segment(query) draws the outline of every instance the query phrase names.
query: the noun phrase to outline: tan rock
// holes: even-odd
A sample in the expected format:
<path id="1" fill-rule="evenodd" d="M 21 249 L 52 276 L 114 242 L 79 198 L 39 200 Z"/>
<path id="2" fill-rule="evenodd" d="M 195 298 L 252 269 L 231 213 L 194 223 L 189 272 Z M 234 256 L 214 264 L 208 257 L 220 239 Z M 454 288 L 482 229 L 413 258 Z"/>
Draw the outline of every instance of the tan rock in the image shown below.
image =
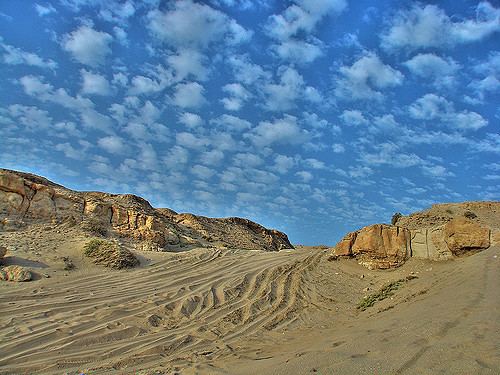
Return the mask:
<path id="1" fill-rule="evenodd" d="M 338 256 L 348 256 L 352 255 L 352 247 L 355 241 L 357 234 L 357 232 L 350 232 L 340 241 L 337 244 L 334 248 L 334 254 Z"/>
<path id="2" fill-rule="evenodd" d="M 444 226 L 444 240 L 451 252 L 455 255 L 460 255 L 472 250 L 485 249 L 490 246 L 490 230 L 487 228 L 464 217 L 456 217 Z"/>
<path id="3" fill-rule="evenodd" d="M 3 267 L 0 271 L 0 280 L 18 282 L 30 281 L 32 278 L 31 272 L 27 269 L 21 266 L 11 265 L 12 266 Z"/>
<path id="4" fill-rule="evenodd" d="M 361 258 L 362 263 L 370 268 L 387 268 L 401 266 L 410 256 L 410 232 L 408 229 L 390 225 L 380 224 L 375 224 L 361 229 L 357 234 L 356 238 L 351 250 L 354 255 Z"/>

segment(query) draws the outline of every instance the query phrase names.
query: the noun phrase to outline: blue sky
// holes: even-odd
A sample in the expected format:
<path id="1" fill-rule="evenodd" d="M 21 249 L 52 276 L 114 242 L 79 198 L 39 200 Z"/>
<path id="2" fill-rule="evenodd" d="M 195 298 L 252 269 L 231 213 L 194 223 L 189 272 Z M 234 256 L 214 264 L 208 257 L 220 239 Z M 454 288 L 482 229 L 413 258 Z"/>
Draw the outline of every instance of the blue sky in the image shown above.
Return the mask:
<path id="1" fill-rule="evenodd" d="M 210 216 L 243 216 L 286 232 L 294 243 L 334 244 L 344 233 L 373 222 L 387 222 L 395 211 L 410 213 L 435 202 L 500 199 L 500 4 L 495 1 L 426 1 L 334 0 L 256 1 L 244 0 L 180 1 L 154 1 L 63 0 L 47 2 L 1 1 L 0 9 L 0 166 L 38 173 L 74 189 L 139 194 L 156 206 Z"/>

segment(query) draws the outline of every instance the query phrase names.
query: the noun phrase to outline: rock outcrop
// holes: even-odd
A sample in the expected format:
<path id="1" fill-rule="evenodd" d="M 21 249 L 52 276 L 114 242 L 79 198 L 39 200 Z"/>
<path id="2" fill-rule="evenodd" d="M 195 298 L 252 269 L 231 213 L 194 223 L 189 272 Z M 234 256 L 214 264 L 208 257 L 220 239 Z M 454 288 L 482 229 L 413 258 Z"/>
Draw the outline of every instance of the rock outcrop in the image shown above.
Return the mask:
<path id="1" fill-rule="evenodd" d="M 335 254 L 341 256 L 354 256 L 365 266 L 370 269 L 385 269 L 398 266 L 404 263 L 411 255 L 410 242 L 410 232 L 405 228 L 390 225 L 380 224 L 377 224 L 365 227 L 358 231 L 347 234 L 339 243 L 335 249 Z"/>
<path id="2" fill-rule="evenodd" d="M 11 230 L 13 226 L 44 222 L 54 224 L 69 224 L 78 225 L 95 235 L 104 236 L 120 236 L 135 241 L 139 248 L 153 250 L 178 250 L 191 247 L 224 246 L 230 248 L 237 248 L 276 251 L 285 248 L 293 248 L 286 235 L 279 231 L 267 229 L 249 220 L 238 218 L 213 219 L 187 214 L 179 214 L 167 208 L 155 209 L 144 199 L 131 194 L 118 195 L 96 192 L 81 192 L 73 191 L 36 175 L 0 169 L 0 229 Z"/>
<path id="3" fill-rule="evenodd" d="M 435 260 L 444 260 L 473 253 L 487 248 L 492 244 L 500 244 L 500 202 L 466 202 L 464 203 L 434 205 L 428 210 L 401 217 L 396 221 L 396 225 L 377 224 L 365 227 L 357 231 L 348 234 L 334 247 L 334 255 L 341 256 L 356 257 L 360 263 L 370 268 L 385 268 L 396 267 L 402 264 L 410 257 Z"/>
<path id="4" fill-rule="evenodd" d="M 7 252 L 7 248 L 3 246 L 0 246 L 0 262 L 3 259 Z"/>
<path id="5" fill-rule="evenodd" d="M 4 267 L 0 270 L 0 280 L 6 281 L 19 282 L 29 281 L 32 279 L 32 275 L 30 271 L 23 267 L 15 265 L 12 265 Z"/>

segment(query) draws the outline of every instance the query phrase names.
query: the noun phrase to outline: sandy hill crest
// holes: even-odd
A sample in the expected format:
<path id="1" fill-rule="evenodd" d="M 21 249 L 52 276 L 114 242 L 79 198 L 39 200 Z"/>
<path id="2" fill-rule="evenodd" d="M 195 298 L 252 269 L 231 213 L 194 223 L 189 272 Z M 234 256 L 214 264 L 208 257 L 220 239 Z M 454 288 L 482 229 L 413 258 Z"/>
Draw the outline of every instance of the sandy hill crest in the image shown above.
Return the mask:
<path id="1" fill-rule="evenodd" d="M 33 224 L 44 224 L 69 226 L 103 237 L 117 237 L 124 241 L 129 241 L 142 250 L 178 251 L 196 247 L 222 247 L 257 250 L 274 251 L 293 247 L 284 233 L 276 230 L 266 228 L 249 220 L 235 217 L 214 219 L 190 214 L 179 214 L 167 208 L 154 208 L 143 198 L 129 194 L 118 195 L 99 192 L 83 192 L 73 191 L 39 176 L 0 168 L 0 230 L 14 230 Z"/>

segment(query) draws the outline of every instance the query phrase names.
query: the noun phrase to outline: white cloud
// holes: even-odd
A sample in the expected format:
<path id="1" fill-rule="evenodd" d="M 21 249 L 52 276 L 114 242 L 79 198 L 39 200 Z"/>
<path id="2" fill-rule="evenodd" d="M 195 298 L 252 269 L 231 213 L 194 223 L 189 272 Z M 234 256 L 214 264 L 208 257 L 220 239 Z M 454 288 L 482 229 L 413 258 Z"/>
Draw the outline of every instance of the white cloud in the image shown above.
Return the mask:
<path id="1" fill-rule="evenodd" d="M 124 46 L 128 46 L 129 44 L 127 33 L 123 28 L 116 26 L 112 28 L 115 36 L 115 38 L 120 44 Z"/>
<path id="2" fill-rule="evenodd" d="M 16 118 L 16 122 L 25 126 L 30 130 L 50 129 L 52 123 L 52 119 L 47 111 L 42 110 L 34 106 L 28 106 L 17 104 L 8 106 L 8 112 L 9 116 Z"/>
<path id="3" fill-rule="evenodd" d="M 208 64 L 206 56 L 194 49 L 179 49 L 176 54 L 174 54 L 167 56 L 166 61 L 173 69 L 175 73 L 175 81 L 181 81 L 187 78 L 193 78 L 202 81 L 207 79 L 209 69 L 205 66 Z"/>
<path id="4" fill-rule="evenodd" d="M 309 33 L 313 31 L 316 26 L 323 18 L 329 14 L 340 14 L 347 6 L 346 0 L 320 0 L 316 1 L 300 0 L 295 0 L 293 4 L 286 8 L 282 14 L 270 16 L 266 29 L 271 36 L 280 40 L 284 40 L 296 35 L 301 32 Z"/>
<path id="5" fill-rule="evenodd" d="M 296 62 L 300 64 L 307 64 L 312 62 L 319 57 L 323 55 L 322 45 L 320 41 L 316 40 L 313 42 L 308 42 L 300 40 L 294 39 L 289 39 L 273 46 L 274 49 L 280 58 L 284 60 L 290 60 Z"/>
<path id="6" fill-rule="evenodd" d="M 192 174 L 199 178 L 204 180 L 209 179 L 215 174 L 214 170 L 202 165 L 194 165 L 190 170 Z"/>
<path id="7" fill-rule="evenodd" d="M 51 69 L 53 70 L 57 68 L 58 64 L 54 61 L 50 59 L 44 59 L 36 54 L 24 51 L 19 48 L 3 43 L 3 40 L 0 36 L 0 50 L 3 50 L 2 62 L 9 65 L 20 65 L 22 64 L 47 69 Z"/>
<path id="8" fill-rule="evenodd" d="M 294 174 L 299 177 L 304 183 L 307 183 L 313 180 L 314 177 L 313 176 L 310 172 L 306 171 L 299 171 Z"/>
<path id="9" fill-rule="evenodd" d="M 419 54 L 404 63 L 404 64 L 412 73 L 418 77 L 433 79 L 437 87 L 446 86 L 454 82 L 454 76 L 460 67 L 452 58 L 444 59 L 432 53 L 427 53 L 425 54 Z"/>
<path id="10" fill-rule="evenodd" d="M 124 2 L 106 1 L 102 3 L 103 8 L 99 11 L 99 16 L 106 21 L 115 23 L 122 24 L 126 23 L 128 19 L 134 15 L 136 11 L 133 1 L 129 0 Z"/>
<path id="11" fill-rule="evenodd" d="M 129 95 L 151 95 L 149 94 L 160 92 L 173 83 L 174 79 L 171 71 L 167 70 L 161 65 L 157 65 L 157 66 L 153 68 L 148 70 L 149 76 L 139 75 L 134 76 L 131 80 L 131 85 L 128 91 Z"/>
<path id="12" fill-rule="evenodd" d="M 196 82 L 190 82 L 186 83 L 181 83 L 176 85 L 174 94 L 173 101 L 177 106 L 184 108 L 198 108 L 207 102 L 206 101 L 203 95 L 204 90 L 203 86 Z"/>
<path id="13" fill-rule="evenodd" d="M 109 83 L 104 76 L 94 73 L 81 68 L 80 72 L 82 76 L 82 94 L 90 94 L 101 95 L 105 96 L 111 94 L 111 89 Z"/>
<path id="14" fill-rule="evenodd" d="M 360 58 L 351 66 L 343 66 L 339 69 L 341 77 L 337 82 L 337 86 L 334 93 L 339 97 L 346 99 L 367 99 L 382 100 L 384 97 L 382 93 L 375 89 L 383 89 L 401 85 L 404 77 L 402 73 L 388 65 L 385 65 L 375 53 L 369 53 Z"/>
<path id="15" fill-rule="evenodd" d="M 265 70 L 259 65 L 252 63 L 247 55 L 240 56 L 236 55 L 237 56 L 231 56 L 228 61 L 234 72 L 236 80 L 245 84 L 250 85 L 255 83 L 259 81 L 265 81 L 271 79 L 271 74 Z"/>
<path id="16" fill-rule="evenodd" d="M 255 154 L 251 153 L 239 153 L 235 155 L 234 154 L 233 161 L 234 165 L 237 166 L 244 168 L 249 168 L 247 167 L 253 168 L 257 167 L 263 164 L 264 160 L 259 156 Z"/>
<path id="17" fill-rule="evenodd" d="M 112 36 L 105 32 L 97 31 L 87 25 L 83 25 L 74 31 L 64 36 L 61 44 L 64 50 L 70 53 L 74 59 L 81 63 L 94 67 L 104 64 L 106 58 L 111 52 L 110 43 L 114 40 Z"/>
<path id="18" fill-rule="evenodd" d="M 337 143 L 336 143 L 332 145 L 332 151 L 335 153 L 343 153 L 345 152 L 345 148 L 344 145 Z"/>
<path id="19" fill-rule="evenodd" d="M 223 130 L 227 132 L 241 132 L 250 129 L 252 126 L 250 122 L 248 121 L 232 115 L 225 114 L 215 119 L 211 120 L 210 122 L 216 125 Z"/>
<path id="20" fill-rule="evenodd" d="M 230 96 L 220 99 L 223 104 L 225 109 L 231 111 L 239 111 L 247 100 L 252 96 L 241 84 L 237 83 L 230 84 L 226 84 L 221 90 Z"/>
<path id="21" fill-rule="evenodd" d="M 416 4 L 411 9 L 400 11 L 391 22 L 391 27 L 381 37 L 381 46 L 388 50 L 394 50 L 400 48 L 406 48 L 412 50 L 423 48 L 442 47 L 449 47 L 457 44 L 468 43 L 480 40 L 500 30 L 500 10 L 483 1 L 476 6 L 476 19 L 455 20 L 447 16 L 445 12 L 436 5 L 430 5 Z"/>
<path id="22" fill-rule="evenodd" d="M 272 122 L 268 121 L 262 121 L 250 132 L 245 134 L 244 137 L 250 139 L 252 143 L 259 147 L 269 146 L 273 144 L 299 144 L 305 141 L 309 137 L 308 133 L 297 124 L 297 118 L 289 115 L 284 115 L 284 117 L 280 119 L 276 119 Z"/>
<path id="23" fill-rule="evenodd" d="M 330 14 L 340 14 L 347 6 L 346 0 L 321 0 L 312 2 L 304 0 L 295 0 L 293 4 L 286 8 L 282 14 L 271 15 L 265 28 L 269 36 L 276 40 L 276 44 L 271 46 L 281 58 L 285 60 L 290 60 L 302 64 L 310 63 L 323 54 L 321 41 L 309 35 L 316 27 L 319 22 L 326 16 Z"/>
<path id="24" fill-rule="evenodd" d="M 306 86 L 303 78 L 294 68 L 282 66 L 277 70 L 280 77 L 279 83 L 270 83 L 265 85 L 262 89 L 265 96 L 264 106 L 271 111 L 285 111 L 294 107 L 296 99 L 303 98 L 311 102 L 318 102 L 321 97 L 318 91 L 310 86 Z"/>
<path id="25" fill-rule="evenodd" d="M 224 154 L 222 151 L 218 150 L 209 150 L 211 151 L 206 151 L 201 153 L 200 156 L 200 162 L 203 164 L 215 166 L 220 164 L 224 158 Z"/>
<path id="26" fill-rule="evenodd" d="M 202 149 L 206 147 L 209 143 L 210 142 L 206 139 L 198 137 L 190 133 L 186 132 L 176 133 L 176 138 L 177 144 L 186 148 L 191 149 Z"/>
<path id="27" fill-rule="evenodd" d="M 183 112 L 179 117 L 179 122 L 183 124 L 187 127 L 193 129 L 199 127 L 203 125 L 203 121 L 201 117 L 197 114 L 192 113 L 188 112 Z"/>
<path id="28" fill-rule="evenodd" d="M 207 5 L 193 2 L 189 0 L 183 0 L 172 3 L 168 11 L 153 10 L 148 13 L 148 28 L 157 38 L 171 46 L 179 48 L 207 48 L 211 43 L 223 40 L 225 38 L 228 43 L 235 44 L 248 40 L 251 34 L 233 20 L 223 13 L 214 9 Z"/>
<path id="29" fill-rule="evenodd" d="M 366 119 L 361 111 L 357 110 L 344 110 L 342 114 L 339 116 L 343 121 L 345 123 L 348 125 L 364 125 L 368 124 L 368 120 Z"/>
<path id="30" fill-rule="evenodd" d="M 296 162 L 294 158 L 289 156 L 281 155 L 277 154 L 274 160 L 275 163 L 272 169 L 277 172 L 281 174 L 286 174 L 291 168 L 295 166 Z"/>
<path id="31" fill-rule="evenodd" d="M 98 141 L 98 146 L 102 148 L 106 151 L 112 154 L 119 154 L 123 153 L 126 149 L 125 145 L 121 137 L 115 136 L 108 136 L 106 137 L 100 138 Z"/>
<path id="32" fill-rule="evenodd" d="M 41 5 L 37 3 L 35 3 L 35 9 L 39 16 L 43 17 L 52 13 L 57 13 L 57 10 L 50 4 L 45 5 Z"/>
<path id="33" fill-rule="evenodd" d="M 435 94 L 427 94 L 416 100 L 409 108 L 409 113 L 411 117 L 421 120 L 440 120 L 451 128 L 465 131 L 470 130 L 477 130 L 487 125 L 489 122 L 476 112 L 472 112 L 465 110 L 458 112 L 456 111 L 453 104 L 444 98 Z"/>

